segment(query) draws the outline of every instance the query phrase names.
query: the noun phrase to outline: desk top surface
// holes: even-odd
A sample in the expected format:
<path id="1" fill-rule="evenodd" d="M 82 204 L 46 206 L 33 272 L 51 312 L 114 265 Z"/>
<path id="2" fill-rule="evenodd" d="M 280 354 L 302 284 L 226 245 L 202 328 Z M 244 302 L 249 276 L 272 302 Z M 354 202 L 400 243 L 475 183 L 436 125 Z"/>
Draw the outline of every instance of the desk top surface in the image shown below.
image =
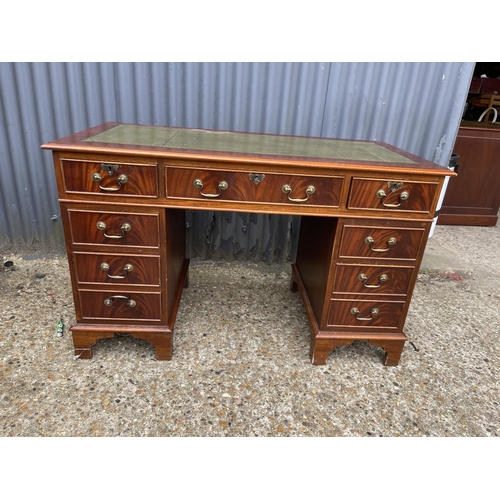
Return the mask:
<path id="1" fill-rule="evenodd" d="M 381 142 L 333 139 L 325 138 L 237 132 L 113 123 L 106 123 L 43 145 L 42 149 L 63 150 L 72 150 L 107 153 L 121 153 L 195 159 L 237 161 L 267 159 L 271 163 L 306 163 L 310 165 L 340 164 L 375 165 L 437 170 L 451 172 L 446 168 Z"/>

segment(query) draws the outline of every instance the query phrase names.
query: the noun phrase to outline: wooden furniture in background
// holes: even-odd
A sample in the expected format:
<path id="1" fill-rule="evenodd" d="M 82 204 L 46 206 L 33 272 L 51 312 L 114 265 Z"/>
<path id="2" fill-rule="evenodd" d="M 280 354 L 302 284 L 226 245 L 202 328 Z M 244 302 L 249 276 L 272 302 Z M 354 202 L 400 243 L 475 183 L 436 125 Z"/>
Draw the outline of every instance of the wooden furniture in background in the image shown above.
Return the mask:
<path id="1" fill-rule="evenodd" d="M 500 208 L 500 125 L 474 122 L 462 122 L 458 133 L 453 152 L 460 156 L 459 161 L 458 176 L 450 179 L 438 218 L 438 224 L 447 225 L 462 225 L 495 226 L 498 219 L 498 212 Z"/>
<path id="2" fill-rule="evenodd" d="M 486 123 L 491 121 L 494 122 L 498 121 L 498 113 L 500 106 L 500 95 L 490 95 L 487 103 L 485 112 L 481 114 L 478 120 Z M 490 116 L 494 113 L 494 117 L 490 121 Z"/>
<path id="3" fill-rule="evenodd" d="M 190 262 L 185 257 L 185 210 L 219 210 L 302 215 L 297 258 L 293 266 L 291 289 L 300 291 L 311 326 L 310 356 L 313 364 L 324 364 L 331 349 L 363 339 L 386 350 L 385 365 L 397 365 L 407 337 L 402 330 L 444 177 L 454 174 L 447 169 L 382 143 L 143 126 L 108 123 L 41 146 L 52 150 L 66 239 L 77 321 L 71 328 L 76 356 L 90 359 L 94 342 L 121 332 L 149 341 L 156 349 L 157 359 L 172 359 L 174 325 Z"/>

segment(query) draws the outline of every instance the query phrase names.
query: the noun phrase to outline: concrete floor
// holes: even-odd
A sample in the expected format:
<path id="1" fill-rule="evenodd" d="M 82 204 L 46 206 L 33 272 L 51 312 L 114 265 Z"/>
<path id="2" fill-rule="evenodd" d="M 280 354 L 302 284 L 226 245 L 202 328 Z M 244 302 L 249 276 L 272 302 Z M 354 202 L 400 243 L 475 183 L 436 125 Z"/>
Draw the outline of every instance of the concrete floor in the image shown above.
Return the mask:
<path id="1" fill-rule="evenodd" d="M 312 366 L 308 357 L 309 327 L 300 296 L 289 291 L 290 266 L 247 263 L 192 262 L 189 288 L 184 291 L 175 331 L 173 361 L 156 362 L 153 348 L 146 342 L 120 336 L 97 343 L 92 360 L 75 360 L 68 328 L 75 319 L 66 257 L 29 259 L 16 255 L 3 255 L 3 262 L 12 261 L 13 266 L 0 269 L 0 436 L 500 436 L 499 344 L 500 324 L 500 228 L 438 226 L 429 242 L 406 323 L 407 343 L 398 367 L 384 367 L 382 350 L 361 342 L 331 352 L 326 366 Z M 63 337 L 56 337 L 57 321 L 62 318 L 65 326 Z"/>

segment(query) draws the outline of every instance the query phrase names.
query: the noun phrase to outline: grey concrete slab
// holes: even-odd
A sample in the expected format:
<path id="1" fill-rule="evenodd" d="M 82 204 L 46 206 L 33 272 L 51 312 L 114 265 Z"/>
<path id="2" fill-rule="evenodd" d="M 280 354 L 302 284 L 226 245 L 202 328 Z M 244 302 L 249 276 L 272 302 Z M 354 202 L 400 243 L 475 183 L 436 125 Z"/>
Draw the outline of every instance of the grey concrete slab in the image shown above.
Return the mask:
<path id="1" fill-rule="evenodd" d="M 154 350 L 148 343 L 123 336 L 97 342 L 92 360 L 75 360 L 68 328 L 75 319 L 66 257 L 26 259 L 19 255 L 3 255 L 2 264 L 10 261 L 13 265 L 0 269 L 0 436 L 500 436 L 499 342 L 500 328 L 500 259 L 498 248 L 500 229 L 438 226 L 427 248 L 404 329 L 409 338 L 398 367 L 384 367 L 382 350 L 361 342 L 332 351 L 325 366 L 312 366 L 309 359 L 309 324 L 299 295 L 289 292 L 290 267 L 243 262 L 193 261 L 190 272 L 190 287 L 184 291 L 175 331 L 173 361 L 156 362 Z M 56 336 L 58 319 L 64 320 L 63 337 Z"/>

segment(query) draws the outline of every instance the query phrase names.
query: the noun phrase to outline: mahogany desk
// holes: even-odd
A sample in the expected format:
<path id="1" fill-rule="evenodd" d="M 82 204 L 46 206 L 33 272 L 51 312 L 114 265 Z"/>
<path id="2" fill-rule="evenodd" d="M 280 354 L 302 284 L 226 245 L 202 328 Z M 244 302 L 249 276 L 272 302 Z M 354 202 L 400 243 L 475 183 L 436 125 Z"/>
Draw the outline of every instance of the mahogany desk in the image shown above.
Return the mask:
<path id="1" fill-rule="evenodd" d="M 329 351 L 361 339 L 386 350 L 385 365 L 397 365 L 407 337 L 402 330 L 444 178 L 453 171 L 383 143 L 107 123 L 43 145 L 43 149 L 52 149 L 69 261 L 77 322 L 71 327 L 76 357 L 92 358 L 92 344 L 120 332 L 148 341 L 155 347 L 157 359 L 167 360 L 172 358 L 174 324 L 190 264 L 185 257 L 185 209 L 255 212 L 302 215 L 296 262 L 292 266 L 292 290 L 300 290 L 311 327 L 310 355 L 313 364 L 325 364 Z"/>

